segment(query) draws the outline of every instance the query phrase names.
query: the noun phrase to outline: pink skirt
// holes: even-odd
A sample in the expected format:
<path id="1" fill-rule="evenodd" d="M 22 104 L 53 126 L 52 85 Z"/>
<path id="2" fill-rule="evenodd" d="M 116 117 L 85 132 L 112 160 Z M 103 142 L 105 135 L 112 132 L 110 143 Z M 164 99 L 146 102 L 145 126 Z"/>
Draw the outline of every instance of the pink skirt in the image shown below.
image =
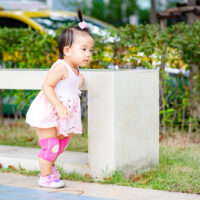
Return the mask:
<path id="1" fill-rule="evenodd" d="M 58 116 L 54 107 L 47 99 L 42 91 L 40 91 L 40 92 L 33 101 L 26 115 L 26 122 L 32 126 L 32 127 L 43 128 L 47 128 L 56 127 L 57 129 L 57 134 L 58 136 L 62 134 L 63 135 L 67 137 L 69 133 L 75 133 L 80 134 L 82 133 L 81 114 L 80 99 L 78 95 L 59 95 L 57 96 L 64 106 L 69 110 L 70 114 L 69 118 L 65 119 L 60 119 Z"/>

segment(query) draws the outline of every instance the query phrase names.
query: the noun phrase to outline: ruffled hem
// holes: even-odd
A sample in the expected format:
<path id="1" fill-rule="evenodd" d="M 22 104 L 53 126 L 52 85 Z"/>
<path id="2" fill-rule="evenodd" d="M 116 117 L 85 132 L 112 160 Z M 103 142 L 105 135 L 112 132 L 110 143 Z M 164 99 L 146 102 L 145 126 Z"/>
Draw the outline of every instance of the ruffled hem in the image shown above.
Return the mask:
<path id="1" fill-rule="evenodd" d="M 70 133 L 78 134 L 82 134 L 82 130 L 75 127 L 73 127 L 67 130 L 60 131 L 57 133 L 58 137 L 59 135 L 63 135 L 67 137 L 67 135 L 68 137 Z"/>
<path id="2" fill-rule="evenodd" d="M 32 123 L 30 123 L 30 122 L 26 120 L 26 124 L 27 122 L 31 127 L 36 128 L 56 128 L 58 130 L 57 135 L 58 136 L 62 134 L 63 135 L 67 137 L 67 135 L 68 137 L 70 133 L 78 134 L 82 134 L 82 129 L 75 127 L 70 128 L 66 129 L 64 129 L 59 126 L 57 125 L 59 124 L 54 124 L 41 126 L 41 123 L 40 125 Z"/>

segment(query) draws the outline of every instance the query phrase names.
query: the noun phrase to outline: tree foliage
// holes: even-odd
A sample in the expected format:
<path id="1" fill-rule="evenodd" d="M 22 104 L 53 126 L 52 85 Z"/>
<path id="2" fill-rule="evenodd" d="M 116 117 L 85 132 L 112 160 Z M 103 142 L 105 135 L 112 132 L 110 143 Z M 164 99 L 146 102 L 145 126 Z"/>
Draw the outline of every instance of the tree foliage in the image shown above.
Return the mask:
<path id="1" fill-rule="evenodd" d="M 71 0 L 67 3 L 62 0 L 63 6 L 68 7 L 67 4 L 73 5 L 75 7 L 81 9 L 84 14 L 94 17 L 116 26 L 120 26 L 124 25 L 129 22 L 129 17 L 134 14 L 135 14 L 138 9 L 137 2 L 136 0 L 123 0 L 125 1 L 117 0 L 109 0 L 108 3 L 104 3 L 104 0 L 93 0 L 89 3 L 88 1 L 73 1 Z"/>

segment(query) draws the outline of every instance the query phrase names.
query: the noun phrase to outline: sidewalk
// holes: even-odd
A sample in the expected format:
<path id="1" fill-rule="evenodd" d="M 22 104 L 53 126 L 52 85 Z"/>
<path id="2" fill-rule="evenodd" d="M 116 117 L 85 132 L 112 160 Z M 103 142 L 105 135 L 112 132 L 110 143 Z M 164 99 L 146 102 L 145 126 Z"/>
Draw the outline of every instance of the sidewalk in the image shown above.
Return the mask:
<path id="1" fill-rule="evenodd" d="M 39 169 L 38 162 L 38 158 L 37 156 L 40 149 L 38 148 L 23 147 L 4 145 L 0 145 L 0 163 L 5 167 L 9 167 L 7 166 L 12 165 L 17 168 L 20 166 L 27 170 L 37 170 Z M 64 171 L 71 172 L 75 171 L 83 175 L 87 173 L 89 173 L 88 162 L 88 155 L 87 153 L 79 152 L 74 152 L 66 151 L 57 159 L 56 164 L 57 164 L 62 167 Z"/>
<path id="2" fill-rule="evenodd" d="M 37 186 L 38 177 L 21 175 L 10 173 L 0 173 L 0 200 L 62 200 L 200 200 L 200 195 L 180 193 L 162 191 L 147 189 L 136 188 L 121 186 L 112 185 L 108 185 L 93 183 L 85 183 L 78 181 L 72 181 L 66 180 L 66 187 L 61 189 L 51 189 L 41 188 Z"/>

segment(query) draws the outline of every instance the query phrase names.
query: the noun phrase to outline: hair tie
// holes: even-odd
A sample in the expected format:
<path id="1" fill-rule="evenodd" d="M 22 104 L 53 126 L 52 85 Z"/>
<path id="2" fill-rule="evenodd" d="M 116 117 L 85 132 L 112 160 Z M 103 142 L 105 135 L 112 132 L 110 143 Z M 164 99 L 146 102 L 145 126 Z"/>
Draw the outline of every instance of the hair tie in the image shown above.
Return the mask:
<path id="1" fill-rule="evenodd" d="M 88 26 L 85 21 L 81 21 L 83 22 L 78 23 L 79 28 L 84 29 L 84 28 L 88 28 Z"/>

